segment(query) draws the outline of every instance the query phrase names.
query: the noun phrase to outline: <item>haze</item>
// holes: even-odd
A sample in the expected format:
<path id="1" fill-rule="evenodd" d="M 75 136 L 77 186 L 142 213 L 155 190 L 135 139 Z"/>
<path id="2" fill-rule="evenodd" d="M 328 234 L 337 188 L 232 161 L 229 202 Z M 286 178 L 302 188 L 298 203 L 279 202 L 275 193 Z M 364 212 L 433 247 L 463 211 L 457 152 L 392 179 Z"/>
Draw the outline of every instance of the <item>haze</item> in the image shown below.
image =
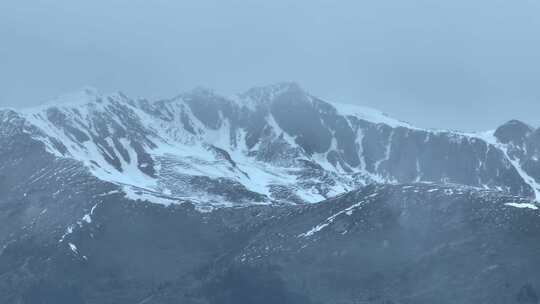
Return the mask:
<path id="1" fill-rule="evenodd" d="M 275 0 L 271 1 L 221 0 L 176 1 L 108 0 L 81 1 L 65 0 L 45 1 L 3 0 L 0 5 L 0 106 L 24 107 L 38 104 L 70 91 L 89 85 L 104 92 L 121 91 L 133 97 L 167 98 L 197 86 L 205 86 L 227 95 L 239 93 L 250 87 L 284 81 L 296 81 L 313 94 L 329 101 L 360 104 L 380 109 L 395 117 L 422 127 L 473 130 L 491 129 L 509 119 L 517 118 L 536 126 L 540 125 L 540 1 L 462 0 L 447 1 L 395 0 L 371 1 Z"/>

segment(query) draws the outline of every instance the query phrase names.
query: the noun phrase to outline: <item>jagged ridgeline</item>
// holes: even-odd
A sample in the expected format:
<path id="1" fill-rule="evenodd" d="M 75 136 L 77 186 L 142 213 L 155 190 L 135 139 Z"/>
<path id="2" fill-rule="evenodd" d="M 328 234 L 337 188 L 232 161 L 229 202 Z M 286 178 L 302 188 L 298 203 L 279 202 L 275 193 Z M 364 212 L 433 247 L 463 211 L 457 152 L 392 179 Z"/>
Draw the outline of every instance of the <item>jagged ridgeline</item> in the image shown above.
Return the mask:
<path id="1" fill-rule="evenodd" d="M 369 108 L 327 102 L 314 97 L 295 84 L 286 83 L 252 89 L 231 99 L 201 88 L 168 100 L 151 101 L 130 98 L 120 93 L 103 95 L 89 89 L 63 97 L 42 107 L 20 110 L 0 109 L 0 303 L 48 304 L 251 303 L 330 303 L 334 304 L 381 303 L 537 303 L 540 286 L 540 214 L 536 200 L 540 198 L 540 131 L 518 121 L 511 121 L 490 132 L 472 133 L 418 128 Z"/>
<path id="2" fill-rule="evenodd" d="M 535 198 L 540 187 L 536 181 L 540 178 L 539 146 L 540 132 L 520 122 L 512 121 L 491 132 L 472 134 L 451 131 L 419 129 L 374 110 L 356 106 L 329 103 L 312 96 L 295 84 L 286 83 L 250 90 L 234 98 L 226 98 L 201 88 L 169 100 L 151 101 L 129 98 L 122 94 L 101 95 L 89 89 L 42 107 L 17 112 L 8 110 L 2 112 L 2 128 L 23 133 L 45 153 L 49 153 L 60 159 L 71 159 L 79 162 L 98 179 L 116 184 L 131 198 L 167 204 L 185 200 L 193 201 L 201 208 L 241 205 L 283 203 L 314 203 L 370 183 L 439 182 L 454 183 L 495 190 Z"/>

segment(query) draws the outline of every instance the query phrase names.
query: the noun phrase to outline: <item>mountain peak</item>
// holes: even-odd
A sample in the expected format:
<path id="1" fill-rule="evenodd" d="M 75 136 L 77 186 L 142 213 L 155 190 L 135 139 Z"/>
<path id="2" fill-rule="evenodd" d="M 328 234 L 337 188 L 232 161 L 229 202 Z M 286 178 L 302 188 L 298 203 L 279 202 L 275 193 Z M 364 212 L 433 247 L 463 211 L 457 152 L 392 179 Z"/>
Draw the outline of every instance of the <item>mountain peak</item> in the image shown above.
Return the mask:
<path id="1" fill-rule="evenodd" d="M 97 89 L 93 87 L 87 86 L 78 90 L 65 94 L 61 95 L 58 97 L 44 104 L 46 106 L 55 106 L 60 105 L 75 104 L 88 103 L 97 100 L 101 95 Z"/>
<path id="2" fill-rule="evenodd" d="M 93 87 L 86 86 L 78 90 L 63 94 L 40 105 L 23 109 L 18 112 L 22 113 L 31 114 L 54 109 L 76 109 L 89 106 L 93 107 L 108 101 L 130 101 L 130 98 L 121 92 L 109 93 L 105 94 Z"/>
<path id="3" fill-rule="evenodd" d="M 254 101 L 259 103 L 272 101 L 275 97 L 285 93 L 294 93 L 307 94 L 303 88 L 297 83 L 293 82 L 281 82 L 275 84 L 264 86 L 260 86 L 254 87 L 242 94 L 240 94 L 240 97 Z"/>
<path id="4" fill-rule="evenodd" d="M 292 81 L 283 81 L 285 82 L 280 82 L 268 85 L 262 86 L 258 86 L 254 87 L 248 91 L 254 90 L 269 91 L 304 91 L 302 87 L 296 82 Z"/>
<path id="5" fill-rule="evenodd" d="M 528 134 L 530 134 L 533 130 L 533 128 L 527 124 L 518 120 L 514 119 L 509 121 L 498 127 L 494 134 L 497 139 L 502 143 L 507 143 L 511 142 L 518 143 L 522 142 Z"/>
<path id="6" fill-rule="evenodd" d="M 182 95 L 195 96 L 207 97 L 210 96 L 215 96 L 217 95 L 215 91 L 209 88 L 202 86 L 198 86 L 189 91 Z"/>

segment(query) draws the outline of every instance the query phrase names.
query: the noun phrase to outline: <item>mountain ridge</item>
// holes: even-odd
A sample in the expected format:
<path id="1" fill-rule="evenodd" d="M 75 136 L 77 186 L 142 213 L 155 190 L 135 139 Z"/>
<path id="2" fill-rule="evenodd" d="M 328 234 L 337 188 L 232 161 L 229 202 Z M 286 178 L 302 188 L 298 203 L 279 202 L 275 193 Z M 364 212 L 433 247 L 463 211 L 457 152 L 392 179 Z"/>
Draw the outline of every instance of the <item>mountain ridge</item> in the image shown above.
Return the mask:
<path id="1" fill-rule="evenodd" d="M 135 199 L 148 199 L 165 204 L 184 199 L 197 200 L 196 196 L 203 196 L 224 185 L 245 194 L 224 196 L 216 192 L 198 201 L 214 201 L 208 207 L 251 203 L 316 202 L 373 182 L 394 183 L 418 181 L 448 181 L 472 186 L 497 189 L 526 196 L 540 197 L 539 140 L 529 140 L 535 132 L 531 129 L 525 134 L 508 131 L 508 123 L 491 132 L 469 133 L 417 128 L 369 108 L 325 102 L 309 94 L 295 83 L 281 83 L 269 86 L 253 88 L 233 99 L 221 96 L 208 89 L 197 89 L 166 100 L 149 101 L 144 99 L 132 99 L 121 93 L 102 95 L 95 90 L 85 89 L 81 93 L 67 95 L 55 103 L 19 111 L 9 110 L 3 116 L 24 121 L 23 129 L 45 145 L 47 151 L 58 157 L 68 157 L 81 162 L 98 178 L 121 185 L 126 194 Z M 508 140 L 513 136 L 519 136 L 519 142 Z M 183 180 L 181 187 L 173 184 Z"/>
<path id="2" fill-rule="evenodd" d="M 273 94 L 252 93 L 254 100 L 232 100 L 202 89 L 162 101 L 133 100 L 122 94 L 93 97 L 94 90 L 78 96 L 90 96 L 92 103 L 68 103 L 27 111 L 0 110 L 0 277 L 0 302 L 29 304 L 158 303 L 219 304 L 244 302 L 272 304 L 279 303 L 387 304 L 394 303 L 537 303 L 540 224 L 538 220 L 540 206 L 536 200 L 540 131 L 513 120 L 494 131 L 470 135 L 458 132 L 421 130 L 373 112 L 352 113 L 351 107 L 340 108 L 310 95 L 300 89 L 282 90 L 268 89 Z"/>

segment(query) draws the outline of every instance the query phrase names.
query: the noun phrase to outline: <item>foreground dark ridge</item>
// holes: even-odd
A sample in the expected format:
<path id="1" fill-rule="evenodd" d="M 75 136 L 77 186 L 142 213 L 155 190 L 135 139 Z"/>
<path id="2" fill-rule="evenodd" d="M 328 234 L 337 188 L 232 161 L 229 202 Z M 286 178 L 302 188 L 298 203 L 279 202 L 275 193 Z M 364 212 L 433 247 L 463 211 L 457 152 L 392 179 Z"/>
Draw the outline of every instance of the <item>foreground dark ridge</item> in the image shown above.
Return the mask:
<path id="1" fill-rule="evenodd" d="M 104 195 L 89 219 L 81 221 L 71 233 L 61 236 L 54 231 L 38 231 L 28 228 L 4 248 L 0 260 L 0 303 L 333 303 L 536 303 L 539 280 L 537 270 L 540 265 L 540 222 L 537 207 L 528 200 L 467 187 L 431 184 L 369 186 L 315 205 L 303 206 L 259 206 L 221 209 L 210 213 L 199 213 L 188 203 L 166 207 L 127 200 L 119 194 Z M 37 219 L 36 226 L 46 219 Z"/>

